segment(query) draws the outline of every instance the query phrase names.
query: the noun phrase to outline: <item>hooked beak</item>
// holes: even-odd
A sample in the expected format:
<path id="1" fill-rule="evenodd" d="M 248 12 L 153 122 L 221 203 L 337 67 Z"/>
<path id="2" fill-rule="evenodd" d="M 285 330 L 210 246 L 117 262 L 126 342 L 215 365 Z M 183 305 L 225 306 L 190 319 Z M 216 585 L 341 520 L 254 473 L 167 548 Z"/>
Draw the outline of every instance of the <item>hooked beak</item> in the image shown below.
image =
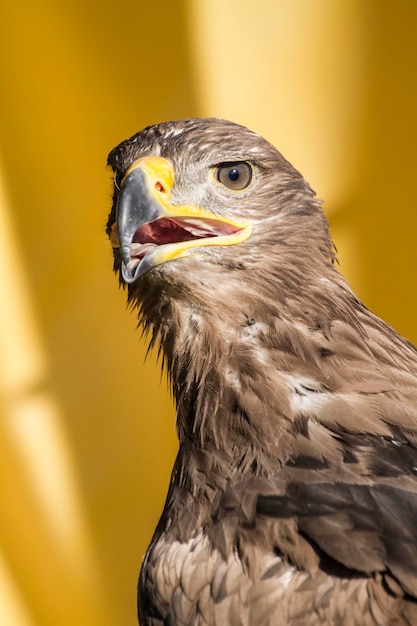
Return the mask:
<path id="1" fill-rule="evenodd" d="M 252 225 L 248 222 L 240 222 L 220 216 L 194 204 L 172 205 L 170 201 L 171 191 L 174 181 L 173 167 L 169 161 L 161 157 L 141 157 L 131 165 L 122 181 L 116 209 L 116 221 L 111 230 L 110 239 L 114 248 L 120 248 L 122 263 L 121 272 L 125 282 L 131 284 L 150 269 L 168 261 L 190 255 L 192 249 L 196 247 L 230 245 L 242 242 L 249 237 Z"/>

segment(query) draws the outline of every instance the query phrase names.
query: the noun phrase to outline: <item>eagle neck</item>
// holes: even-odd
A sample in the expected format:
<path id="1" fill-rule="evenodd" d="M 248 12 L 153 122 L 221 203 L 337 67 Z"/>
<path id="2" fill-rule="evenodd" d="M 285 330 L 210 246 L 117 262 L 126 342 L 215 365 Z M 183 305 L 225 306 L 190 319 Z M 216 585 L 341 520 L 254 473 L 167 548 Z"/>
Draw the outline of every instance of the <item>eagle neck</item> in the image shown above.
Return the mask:
<path id="1" fill-rule="evenodd" d="M 267 466 L 276 467 L 277 461 L 286 462 L 291 446 L 284 443 L 290 437 L 292 414 L 290 392 L 284 371 L 284 357 L 280 363 L 279 351 L 272 340 L 280 323 L 288 330 L 288 322 L 280 317 L 275 305 L 272 309 L 268 302 L 237 312 L 230 302 L 224 303 L 222 308 L 203 305 L 186 307 L 174 301 L 170 305 L 170 318 L 175 324 L 162 324 L 163 329 L 169 329 L 162 337 L 162 346 L 177 405 L 177 428 L 180 444 L 197 449 L 219 451 L 226 464 L 255 472 L 264 472 Z M 301 343 L 297 336 L 302 333 L 291 324 L 294 344 Z"/>
<path id="2" fill-rule="evenodd" d="M 275 276 L 252 273 L 250 282 L 237 269 L 204 279 L 201 273 L 189 273 L 187 285 L 171 287 L 161 290 L 161 283 L 149 284 L 142 294 L 142 322 L 152 335 L 151 346 L 159 344 L 172 385 L 177 407 L 177 428 L 180 445 L 222 453 L 232 467 L 257 467 L 254 471 L 267 473 L 267 468 L 288 461 L 294 449 L 296 407 L 298 382 L 292 374 L 298 373 L 301 384 L 306 380 L 313 385 L 311 394 L 323 388 L 329 383 L 323 379 L 323 365 L 329 354 L 330 328 L 334 320 L 343 320 L 353 314 L 355 306 L 354 296 L 338 273 L 323 262 L 322 272 L 317 269 L 314 277 L 295 270 Z M 351 326 L 360 325 L 356 318 L 348 320 Z M 333 280 L 328 280 L 329 271 L 333 272 Z"/>

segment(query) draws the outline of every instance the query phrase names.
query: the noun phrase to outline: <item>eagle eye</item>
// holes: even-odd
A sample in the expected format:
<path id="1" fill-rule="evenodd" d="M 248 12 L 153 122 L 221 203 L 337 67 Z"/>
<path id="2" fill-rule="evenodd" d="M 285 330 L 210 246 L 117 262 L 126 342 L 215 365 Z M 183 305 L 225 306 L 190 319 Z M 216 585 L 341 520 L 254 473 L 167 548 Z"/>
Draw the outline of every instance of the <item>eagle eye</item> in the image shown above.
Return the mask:
<path id="1" fill-rule="evenodd" d="M 246 162 L 237 162 L 233 163 L 229 162 L 230 163 L 223 163 L 215 168 L 215 179 L 224 186 L 231 190 L 238 191 L 245 189 L 250 185 L 252 178 L 253 171 L 251 165 Z"/>

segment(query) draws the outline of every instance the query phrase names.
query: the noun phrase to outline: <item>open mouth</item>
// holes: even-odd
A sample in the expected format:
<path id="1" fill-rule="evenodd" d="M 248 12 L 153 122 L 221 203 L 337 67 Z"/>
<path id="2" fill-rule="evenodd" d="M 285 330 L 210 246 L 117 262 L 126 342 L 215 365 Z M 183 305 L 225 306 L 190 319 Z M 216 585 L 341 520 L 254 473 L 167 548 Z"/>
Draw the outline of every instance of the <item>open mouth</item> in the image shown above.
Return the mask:
<path id="1" fill-rule="evenodd" d="M 181 243 L 195 240 L 212 238 L 233 235 L 242 229 L 231 224 L 214 219 L 204 218 L 193 219 L 192 217 L 162 217 L 150 222 L 143 224 L 135 231 L 130 248 L 130 260 L 126 269 L 132 275 L 136 273 L 135 270 L 148 253 L 163 245 Z"/>

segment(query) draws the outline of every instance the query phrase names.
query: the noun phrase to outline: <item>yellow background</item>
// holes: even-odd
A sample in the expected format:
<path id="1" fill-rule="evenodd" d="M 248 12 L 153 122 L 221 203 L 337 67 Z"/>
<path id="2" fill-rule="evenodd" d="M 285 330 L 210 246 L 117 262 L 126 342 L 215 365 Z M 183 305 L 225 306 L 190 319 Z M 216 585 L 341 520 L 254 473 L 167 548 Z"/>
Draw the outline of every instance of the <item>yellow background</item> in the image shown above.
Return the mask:
<path id="1" fill-rule="evenodd" d="M 5 626 L 133 626 L 136 622 L 135 590 L 140 561 L 161 510 L 175 449 L 174 414 L 166 387 L 152 358 L 143 366 L 144 347 L 112 274 L 111 250 L 104 233 L 111 192 L 111 177 L 105 166 L 107 153 L 114 145 L 149 123 L 188 116 L 215 115 L 241 122 L 266 136 L 303 172 L 324 202 L 345 274 L 364 303 L 416 342 L 417 289 L 415 284 L 417 219 L 417 4 L 411 0 L 257 0 L 134 1 L 24 0 L 2 3 L 0 18 L 0 397 L 0 623 Z"/>

